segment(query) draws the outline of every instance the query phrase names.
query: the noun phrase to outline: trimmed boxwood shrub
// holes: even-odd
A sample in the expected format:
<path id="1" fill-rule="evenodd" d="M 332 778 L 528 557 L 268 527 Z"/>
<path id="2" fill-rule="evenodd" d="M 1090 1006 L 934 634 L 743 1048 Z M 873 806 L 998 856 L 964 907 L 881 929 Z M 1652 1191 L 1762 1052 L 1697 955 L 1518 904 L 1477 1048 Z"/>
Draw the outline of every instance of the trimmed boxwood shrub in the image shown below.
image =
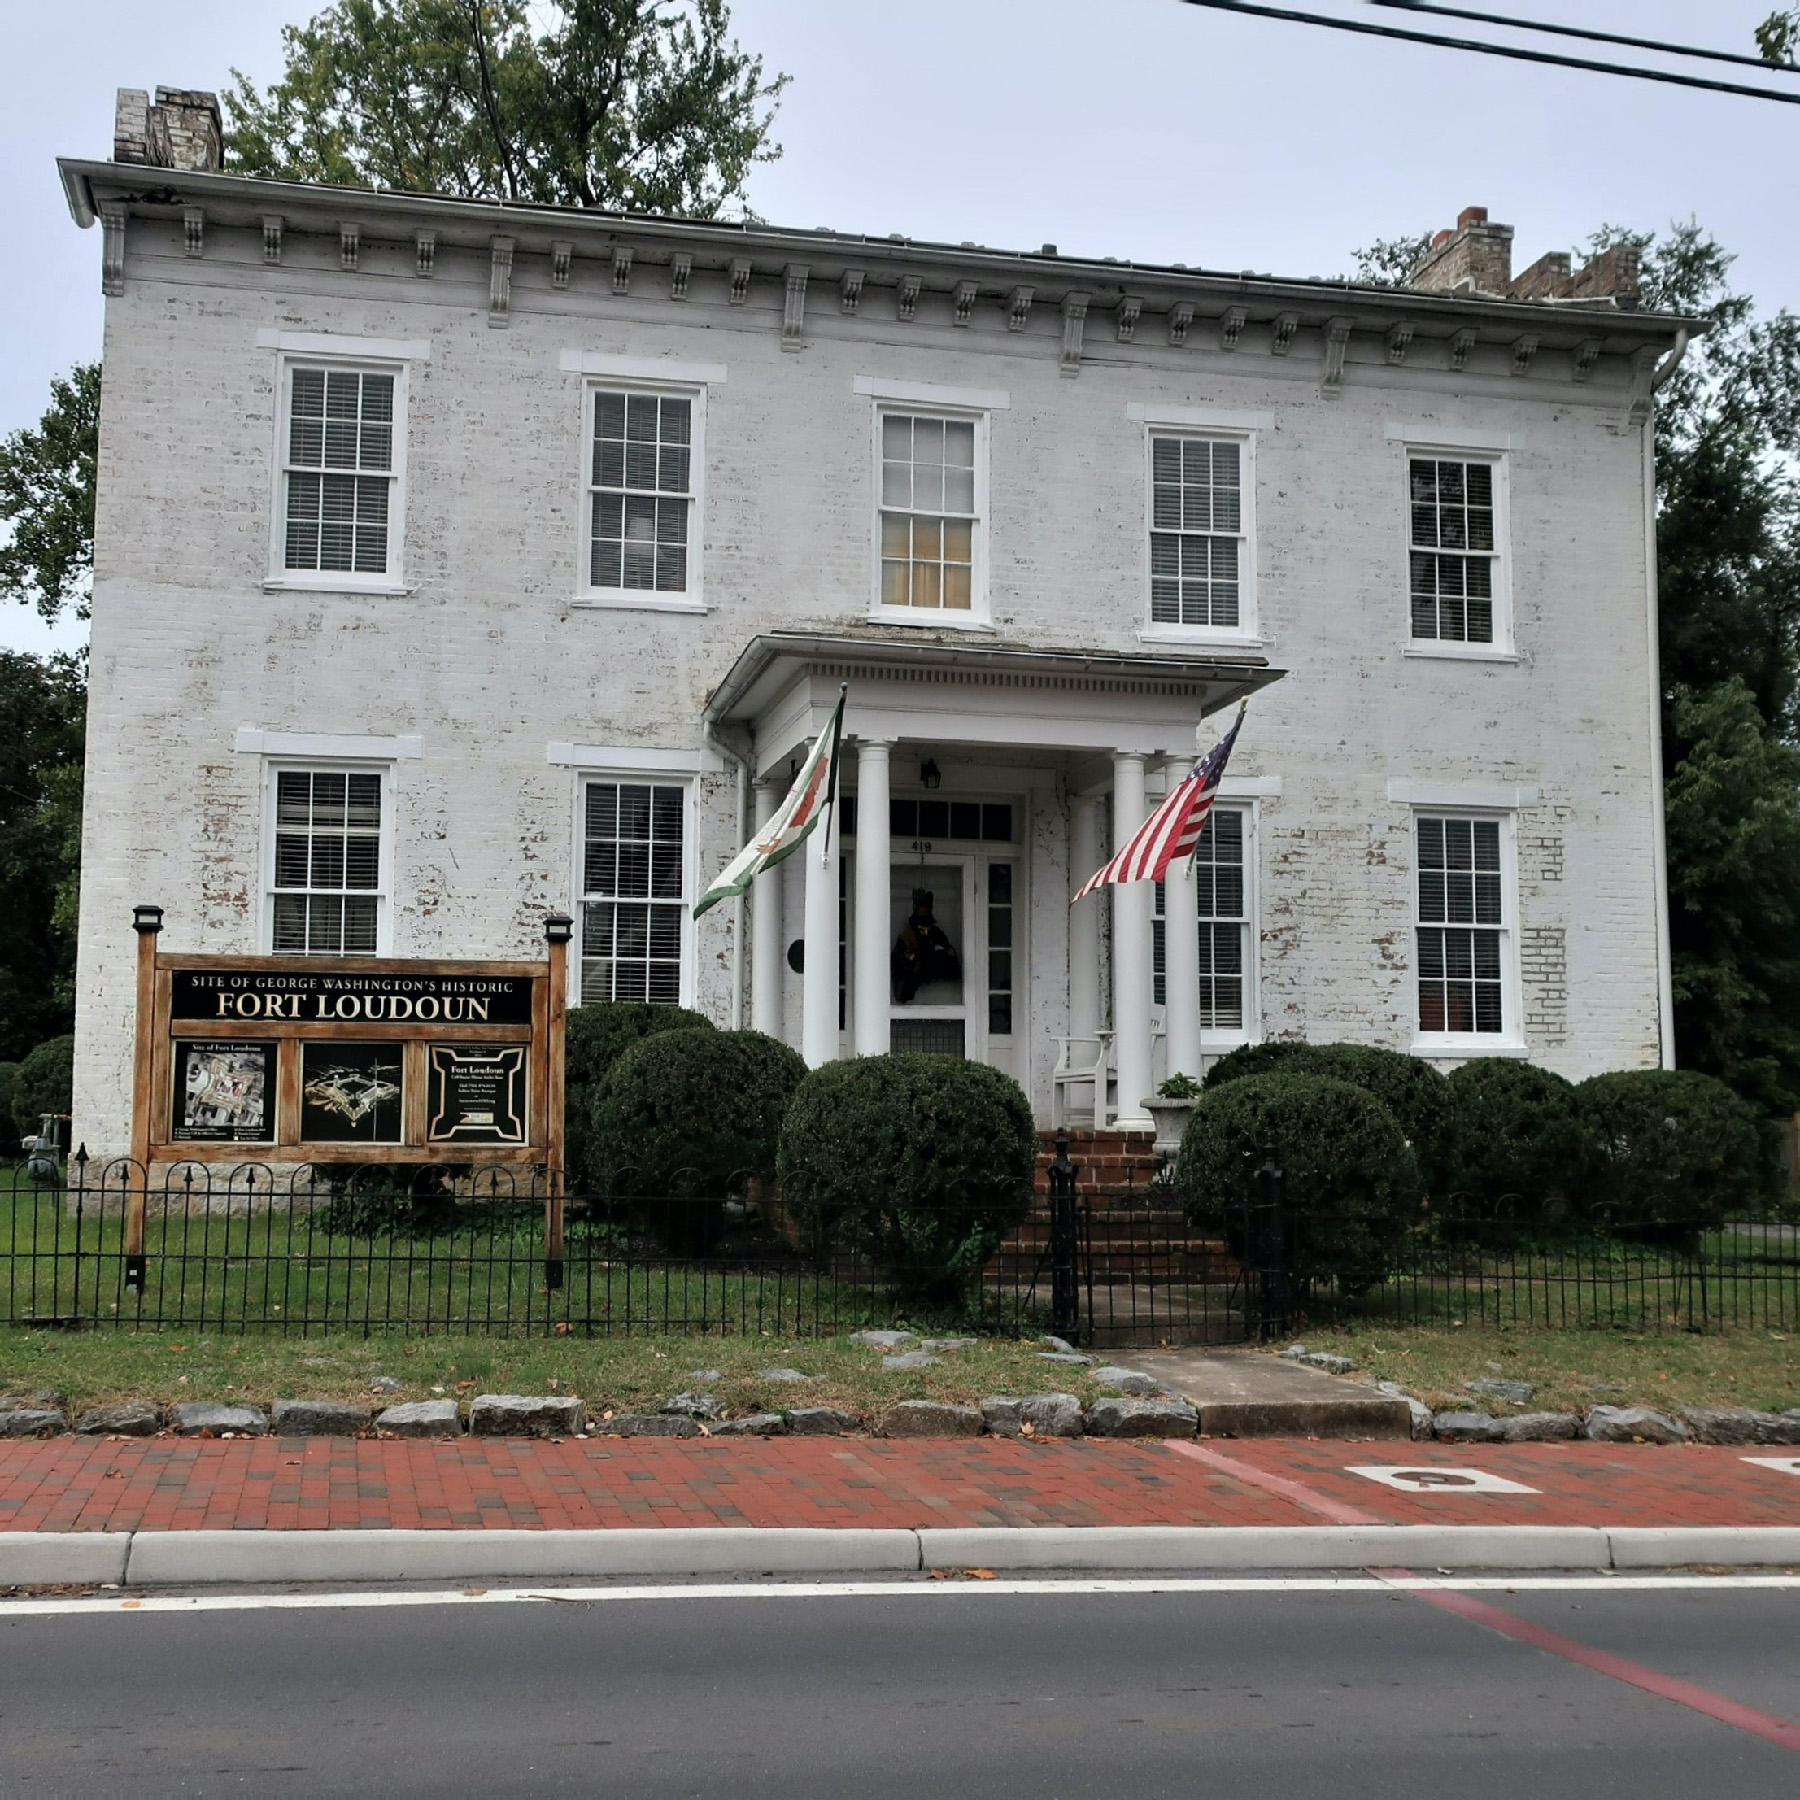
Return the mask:
<path id="1" fill-rule="evenodd" d="M 611 1172 L 594 1155 L 593 1117 L 601 1086 L 623 1051 L 646 1037 L 662 1032 L 712 1029 L 711 1020 L 685 1008 L 632 1003 L 604 1003 L 571 1009 L 567 1015 L 565 1043 L 565 1163 L 571 1192 L 601 1191 Z"/>
<path id="2" fill-rule="evenodd" d="M 1004 1238 L 1031 1208 L 1038 1138 L 1029 1102 L 1016 1081 L 991 1067 L 950 1057 L 901 1053 L 829 1063 L 807 1075 L 782 1126 L 779 1172 L 784 1207 L 821 1240 L 849 1241 L 861 1248 L 904 1289 L 927 1299 L 964 1298 Z"/>
<path id="3" fill-rule="evenodd" d="M 1266 1157 L 1284 1172 L 1290 1237 L 1290 1274 L 1303 1288 L 1331 1282 L 1345 1295 L 1355 1296 L 1380 1283 L 1392 1267 L 1418 1203 L 1420 1184 L 1416 1160 L 1400 1127 L 1385 1104 L 1355 1084 L 1322 1075 L 1277 1073 L 1234 1081 L 1205 1094 L 1188 1122 L 1175 1168 L 1175 1186 L 1195 1224 L 1226 1226 L 1236 1254 L 1244 1254 L 1244 1218 L 1234 1204 L 1254 1195 L 1256 1171 Z"/>
<path id="4" fill-rule="evenodd" d="M 1244 1078 L 1289 1070 L 1294 1058 L 1304 1055 L 1311 1047 L 1300 1040 L 1270 1040 L 1241 1046 L 1221 1057 L 1206 1074 L 1204 1086 L 1210 1089 Z"/>
<path id="5" fill-rule="evenodd" d="M 1575 1098 L 1592 1154 L 1591 1204 L 1618 1228 L 1665 1240 L 1688 1237 L 1729 1217 L 1761 1210 L 1775 1197 L 1776 1162 L 1771 1142 L 1752 1107 L 1718 1079 L 1693 1071 L 1649 1070 L 1598 1075 L 1579 1085 Z"/>
<path id="6" fill-rule="evenodd" d="M 1448 1085 L 1442 1074 L 1428 1062 L 1395 1051 L 1345 1043 L 1318 1045 L 1284 1041 L 1244 1047 L 1224 1057 L 1209 1075 L 1208 1086 L 1269 1073 L 1317 1075 L 1348 1082 L 1372 1094 L 1389 1108 L 1413 1149 L 1422 1181 L 1434 1192 L 1450 1179 L 1453 1159 L 1454 1121 Z"/>
<path id="7" fill-rule="evenodd" d="M 18 1066 L 13 1083 L 12 1105 L 23 1133 L 36 1134 L 42 1115 L 48 1113 L 67 1115 L 72 1111 L 72 1076 L 74 1041 L 73 1036 L 62 1036 L 47 1041 L 30 1051 Z"/>
<path id="8" fill-rule="evenodd" d="M 1460 1065 L 1448 1078 L 1458 1154 L 1456 1176 L 1436 1202 L 1440 1216 L 1453 1221 L 1555 1219 L 1585 1187 L 1586 1135 L 1578 1116 L 1575 1087 L 1559 1075 L 1531 1063 L 1503 1058 L 1480 1058 Z"/>
<path id="9" fill-rule="evenodd" d="M 679 1176 L 691 1171 L 695 1192 L 718 1199 L 735 1176 L 768 1177 L 774 1172 L 782 1120 L 807 1071 L 800 1054 L 774 1038 L 754 1031 L 719 1031 L 708 1029 L 656 1033 L 624 1049 L 600 1088 L 594 1116 L 595 1145 L 601 1158 L 613 1168 L 635 1170 L 638 1193 L 658 1195 L 672 1192 Z"/>

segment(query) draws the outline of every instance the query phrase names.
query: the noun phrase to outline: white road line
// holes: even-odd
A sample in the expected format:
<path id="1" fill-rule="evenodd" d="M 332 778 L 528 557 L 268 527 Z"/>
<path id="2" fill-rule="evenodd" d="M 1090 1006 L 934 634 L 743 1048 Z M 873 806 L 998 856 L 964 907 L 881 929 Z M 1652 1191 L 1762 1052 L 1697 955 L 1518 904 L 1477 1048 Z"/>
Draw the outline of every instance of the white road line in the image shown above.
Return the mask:
<path id="1" fill-rule="evenodd" d="M 927 1597 L 994 1595 L 1052 1597 L 1128 1594 L 1338 1593 L 1360 1594 L 1414 1591 L 1533 1592 L 1712 1590 L 1800 1590 L 1800 1574 L 1745 1575 L 1387 1577 L 1092 1579 L 899 1581 L 891 1582 L 692 1583 L 647 1586 L 551 1587 L 276 1594 L 147 1595 L 141 1598 L 108 1596 L 0 1601 L 0 1618 L 130 1616 L 137 1614 L 191 1614 L 253 1610 L 345 1610 L 393 1607 L 518 1604 L 592 1604 L 687 1600 Z"/>

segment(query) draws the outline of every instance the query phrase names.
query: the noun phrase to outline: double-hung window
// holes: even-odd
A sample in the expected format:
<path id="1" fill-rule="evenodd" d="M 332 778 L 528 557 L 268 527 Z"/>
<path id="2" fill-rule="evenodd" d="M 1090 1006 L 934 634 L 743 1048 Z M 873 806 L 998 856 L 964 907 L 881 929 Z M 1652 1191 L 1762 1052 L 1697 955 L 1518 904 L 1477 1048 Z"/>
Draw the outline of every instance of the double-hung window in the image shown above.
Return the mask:
<path id="1" fill-rule="evenodd" d="M 880 476 L 878 529 L 880 565 L 878 611 L 891 617 L 968 619 L 986 614 L 983 543 L 985 419 L 884 410 L 878 414 Z"/>
<path id="2" fill-rule="evenodd" d="M 289 361 L 283 365 L 280 497 L 275 575 L 309 585 L 388 586 L 399 579 L 404 421 L 404 383 L 401 369 Z"/>
<path id="3" fill-rule="evenodd" d="M 1247 445 L 1239 439 L 1152 432 L 1150 439 L 1150 625 L 1236 631 L 1246 622 L 1247 512 L 1245 504 Z"/>
<path id="4" fill-rule="evenodd" d="M 595 777 L 585 781 L 582 794 L 581 999 L 584 1004 L 620 1002 L 679 1005 L 683 997 L 690 896 L 687 847 L 688 789 L 684 783 Z"/>
<path id="5" fill-rule="evenodd" d="M 387 925 L 387 774 L 381 768 L 277 767 L 269 777 L 267 936 L 271 953 L 305 955 L 374 955 L 383 951 Z"/>
<path id="6" fill-rule="evenodd" d="M 1508 632 L 1504 529 L 1504 467 L 1497 459 L 1473 459 L 1414 451 L 1409 454 L 1409 582 L 1411 637 L 1415 644 L 1506 648 Z"/>
<path id="7" fill-rule="evenodd" d="M 1421 1037 L 1493 1043 L 1517 1036 L 1512 974 L 1513 900 L 1507 821 L 1493 817 L 1417 814 L 1415 821 L 1416 846 L 1418 1027 Z"/>
<path id="8" fill-rule="evenodd" d="M 680 609 L 698 606 L 700 583 L 698 531 L 703 392 L 667 392 L 599 385 L 588 388 L 583 598 Z"/>
<path id="9" fill-rule="evenodd" d="M 1197 915 L 1200 1021 L 1202 1028 L 1233 1037 L 1248 1033 L 1254 1010 L 1254 964 L 1249 870 L 1250 808 L 1216 805 L 1206 822 L 1192 858 L 1191 880 L 1182 876 L 1156 884 L 1153 923 L 1154 1002 L 1167 1005 L 1166 960 L 1169 896 L 1192 895 Z"/>

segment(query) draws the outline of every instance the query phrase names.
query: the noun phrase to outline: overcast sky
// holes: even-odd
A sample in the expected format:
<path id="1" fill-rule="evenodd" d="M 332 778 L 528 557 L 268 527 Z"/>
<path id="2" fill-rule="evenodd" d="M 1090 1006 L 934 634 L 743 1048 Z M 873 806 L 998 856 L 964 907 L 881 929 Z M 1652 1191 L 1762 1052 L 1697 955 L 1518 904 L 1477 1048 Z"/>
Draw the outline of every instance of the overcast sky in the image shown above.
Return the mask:
<path id="1" fill-rule="evenodd" d="M 1695 214 L 1739 255 L 1736 276 L 1766 310 L 1800 306 L 1800 110 L 1220 13 L 1163 0 L 732 0 L 739 37 L 792 79 L 776 127 L 785 155 L 752 179 L 751 204 L 772 222 L 1072 252 L 1296 275 L 1340 275 L 1370 240 L 1449 224 L 1470 203 L 1517 227 L 1516 265 L 1579 243 L 1602 221 L 1649 229 Z M 50 376 L 99 351 L 99 234 L 72 226 L 56 179 L 55 155 L 108 156 L 116 87 L 226 87 L 232 66 L 263 82 L 280 73 L 280 26 L 317 10 L 315 0 L 6 0 L 8 54 L 0 68 L 0 239 L 9 249 L 0 295 L 0 433 L 38 419 Z M 1769 0 L 1472 0 L 1478 9 L 1746 51 Z M 74 624 L 50 634 L 22 607 L 0 612 L 0 644 L 35 649 L 82 641 Z M 1354 0 L 1306 0 L 1307 9 L 1405 24 L 1401 15 Z"/>

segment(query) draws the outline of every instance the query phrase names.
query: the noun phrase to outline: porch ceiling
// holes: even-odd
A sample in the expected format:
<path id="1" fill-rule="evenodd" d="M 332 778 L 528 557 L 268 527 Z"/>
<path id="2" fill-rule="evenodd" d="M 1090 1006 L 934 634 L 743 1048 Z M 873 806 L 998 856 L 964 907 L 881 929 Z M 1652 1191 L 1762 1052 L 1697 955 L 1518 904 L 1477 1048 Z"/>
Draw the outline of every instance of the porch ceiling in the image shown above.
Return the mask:
<path id="1" fill-rule="evenodd" d="M 747 645 L 706 705 L 708 722 L 741 724 L 752 732 L 758 776 L 779 766 L 825 725 L 842 684 L 847 684 L 846 735 L 899 742 L 1086 754 L 1126 749 L 1154 757 L 1189 756 L 1199 719 L 1282 678 L 1262 657 L 1157 651 L 1137 653 L 972 641 L 960 632 L 870 632 L 760 634 Z"/>

